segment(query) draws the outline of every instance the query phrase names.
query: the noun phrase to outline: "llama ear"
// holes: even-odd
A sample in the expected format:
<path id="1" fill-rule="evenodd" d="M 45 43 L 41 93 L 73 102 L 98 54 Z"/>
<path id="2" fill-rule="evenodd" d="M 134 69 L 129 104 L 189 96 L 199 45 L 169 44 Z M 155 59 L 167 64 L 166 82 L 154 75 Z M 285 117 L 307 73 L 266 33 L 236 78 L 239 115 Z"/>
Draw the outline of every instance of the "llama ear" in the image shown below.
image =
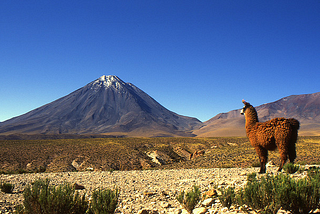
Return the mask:
<path id="1" fill-rule="evenodd" d="M 243 102 L 245 106 L 250 105 L 250 103 L 246 102 L 243 98 L 242 102 Z"/>

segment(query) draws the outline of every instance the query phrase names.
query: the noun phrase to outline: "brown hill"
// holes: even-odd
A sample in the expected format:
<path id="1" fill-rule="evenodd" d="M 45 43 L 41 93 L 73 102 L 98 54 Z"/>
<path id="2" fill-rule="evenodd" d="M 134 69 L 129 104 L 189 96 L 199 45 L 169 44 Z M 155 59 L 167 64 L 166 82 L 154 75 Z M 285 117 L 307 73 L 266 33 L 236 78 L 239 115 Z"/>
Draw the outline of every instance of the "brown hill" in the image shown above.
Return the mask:
<path id="1" fill-rule="evenodd" d="M 299 95 L 294 95 L 283 98 L 274 102 L 261 105 L 256 107 L 260 123 L 276 117 L 297 118 L 300 122 L 300 126 L 299 135 L 308 135 L 315 136 L 320 135 L 320 92 L 316 93 Z M 227 113 L 221 113 L 209 120 L 205 122 L 203 127 L 192 132 L 199 137 L 220 136 L 245 136 L 245 120 L 243 115 L 240 115 L 240 109 L 234 110 Z"/>

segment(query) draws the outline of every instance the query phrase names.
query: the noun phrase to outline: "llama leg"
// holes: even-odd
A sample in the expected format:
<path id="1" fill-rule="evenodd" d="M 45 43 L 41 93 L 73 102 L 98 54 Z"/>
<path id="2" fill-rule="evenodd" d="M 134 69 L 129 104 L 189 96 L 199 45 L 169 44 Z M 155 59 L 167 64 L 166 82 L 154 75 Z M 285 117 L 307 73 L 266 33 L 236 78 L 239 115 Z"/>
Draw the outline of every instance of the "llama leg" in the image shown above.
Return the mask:
<path id="1" fill-rule="evenodd" d="M 291 138 L 288 150 L 289 157 L 290 163 L 294 163 L 294 161 L 296 157 L 296 146 L 297 136 L 297 132 L 295 133 L 293 133 Z"/>
<path id="2" fill-rule="evenodd" d="M 268 158 L 268 151 L 265 149 L 261 147 L 255 147 L 255 148 L 260 160 L 260 172 L 259 172 L 260 174 L 265 173 L 266 173 L 266 165 Z"/>
<path id="3" fill-rule="evenodd" d="M 278 171 L 279 173 L 281 171 L 288 158 L 288 154 L 286 150 L 280 150 L 280 155 L 281 161 Z"/>
<path id="4" fill-rule="evenodd" d="M 289 157 L 290 163 L 294 163 L 294 161 L 296 157 L 296 151 L 295 144 L 292 144 L 289 148 Z"/>

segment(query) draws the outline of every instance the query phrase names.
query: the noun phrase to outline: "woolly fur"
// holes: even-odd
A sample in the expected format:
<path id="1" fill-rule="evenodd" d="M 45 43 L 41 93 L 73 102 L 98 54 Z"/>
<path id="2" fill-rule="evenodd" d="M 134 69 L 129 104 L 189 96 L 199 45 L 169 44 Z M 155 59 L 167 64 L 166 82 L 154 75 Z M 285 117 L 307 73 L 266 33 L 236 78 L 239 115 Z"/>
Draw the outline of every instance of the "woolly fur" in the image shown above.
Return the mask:
<path id="1" fill-rule="evenodd" d="M 266 165 L 268 158 L 268 150 L 273 151 L 278 148 L 280 154 L 281 162 L 278 171 L 281 171 L 283 166 L 289 157 L 290 162 L 293 163 L 296 157 L 296 150 L 295 145 L 297 140 L 299 125 L 299 121 L 293 118 L 286 119 L 282 117 L 280 118 L 275 118 L 265 122 L 259 122 L 257 113 L 254 107 L 249 103 L 242 101 L 245 105 L 242 110 L 242 114 L 244 114 L 246 122 L 245 126 L 247 135 L 251 144 L 255 149 L 260 159 L 260 173 L 266 173 Z"/>

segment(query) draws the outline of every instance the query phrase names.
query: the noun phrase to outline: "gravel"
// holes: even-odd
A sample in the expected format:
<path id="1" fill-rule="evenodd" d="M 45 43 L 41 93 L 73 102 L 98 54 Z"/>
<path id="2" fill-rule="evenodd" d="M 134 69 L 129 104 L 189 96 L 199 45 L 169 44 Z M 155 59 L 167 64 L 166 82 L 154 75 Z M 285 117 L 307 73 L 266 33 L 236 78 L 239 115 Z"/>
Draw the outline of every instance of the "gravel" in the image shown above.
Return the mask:
<path id="1" fill-rule="evenodd" d="M 0 191 L 0 213 L 13 213 L 15 206 L 23 203 L 23 189 L 29 184 L 38 179 L 50 179 L 51 185 L 58 185 L 67 182 L 72 184 L 76 183 L 85 187 L 85 190 L 78 190 L 90 197 L 93 190 L 99 188 L 120 188 L 120 194 L 118 207 L 115 213 L 173 213 L 171 214 L 185 213 L 184 209 L 175 198 L 178 193 L 183 190 L 188 191 L 195 185 L 199 186 L 202 193 L 220 187 L 234 186 L 236 189 L 245 186 L 248 173 L 258 172 L 258 168 L 224 168 L 216 169 L 191 169 L 169 170 L 120 171 L 115 171 L 111 172 L 105 171 L 46 173 L 19 174 L 11 175 L 0 175 L 0 182 L 8 182 L 16 186 L 12 194 L 6 194 Z M 216 198 L 213 203 L 208 203 L 211 205 L 198 205 L 199 213 L 242 213 L 238 208 L 232 207 L 229 210 L 221 205 Z M 270 173 L 276 173 L 277 167 L 270 167 L 266 170 Z"/>

